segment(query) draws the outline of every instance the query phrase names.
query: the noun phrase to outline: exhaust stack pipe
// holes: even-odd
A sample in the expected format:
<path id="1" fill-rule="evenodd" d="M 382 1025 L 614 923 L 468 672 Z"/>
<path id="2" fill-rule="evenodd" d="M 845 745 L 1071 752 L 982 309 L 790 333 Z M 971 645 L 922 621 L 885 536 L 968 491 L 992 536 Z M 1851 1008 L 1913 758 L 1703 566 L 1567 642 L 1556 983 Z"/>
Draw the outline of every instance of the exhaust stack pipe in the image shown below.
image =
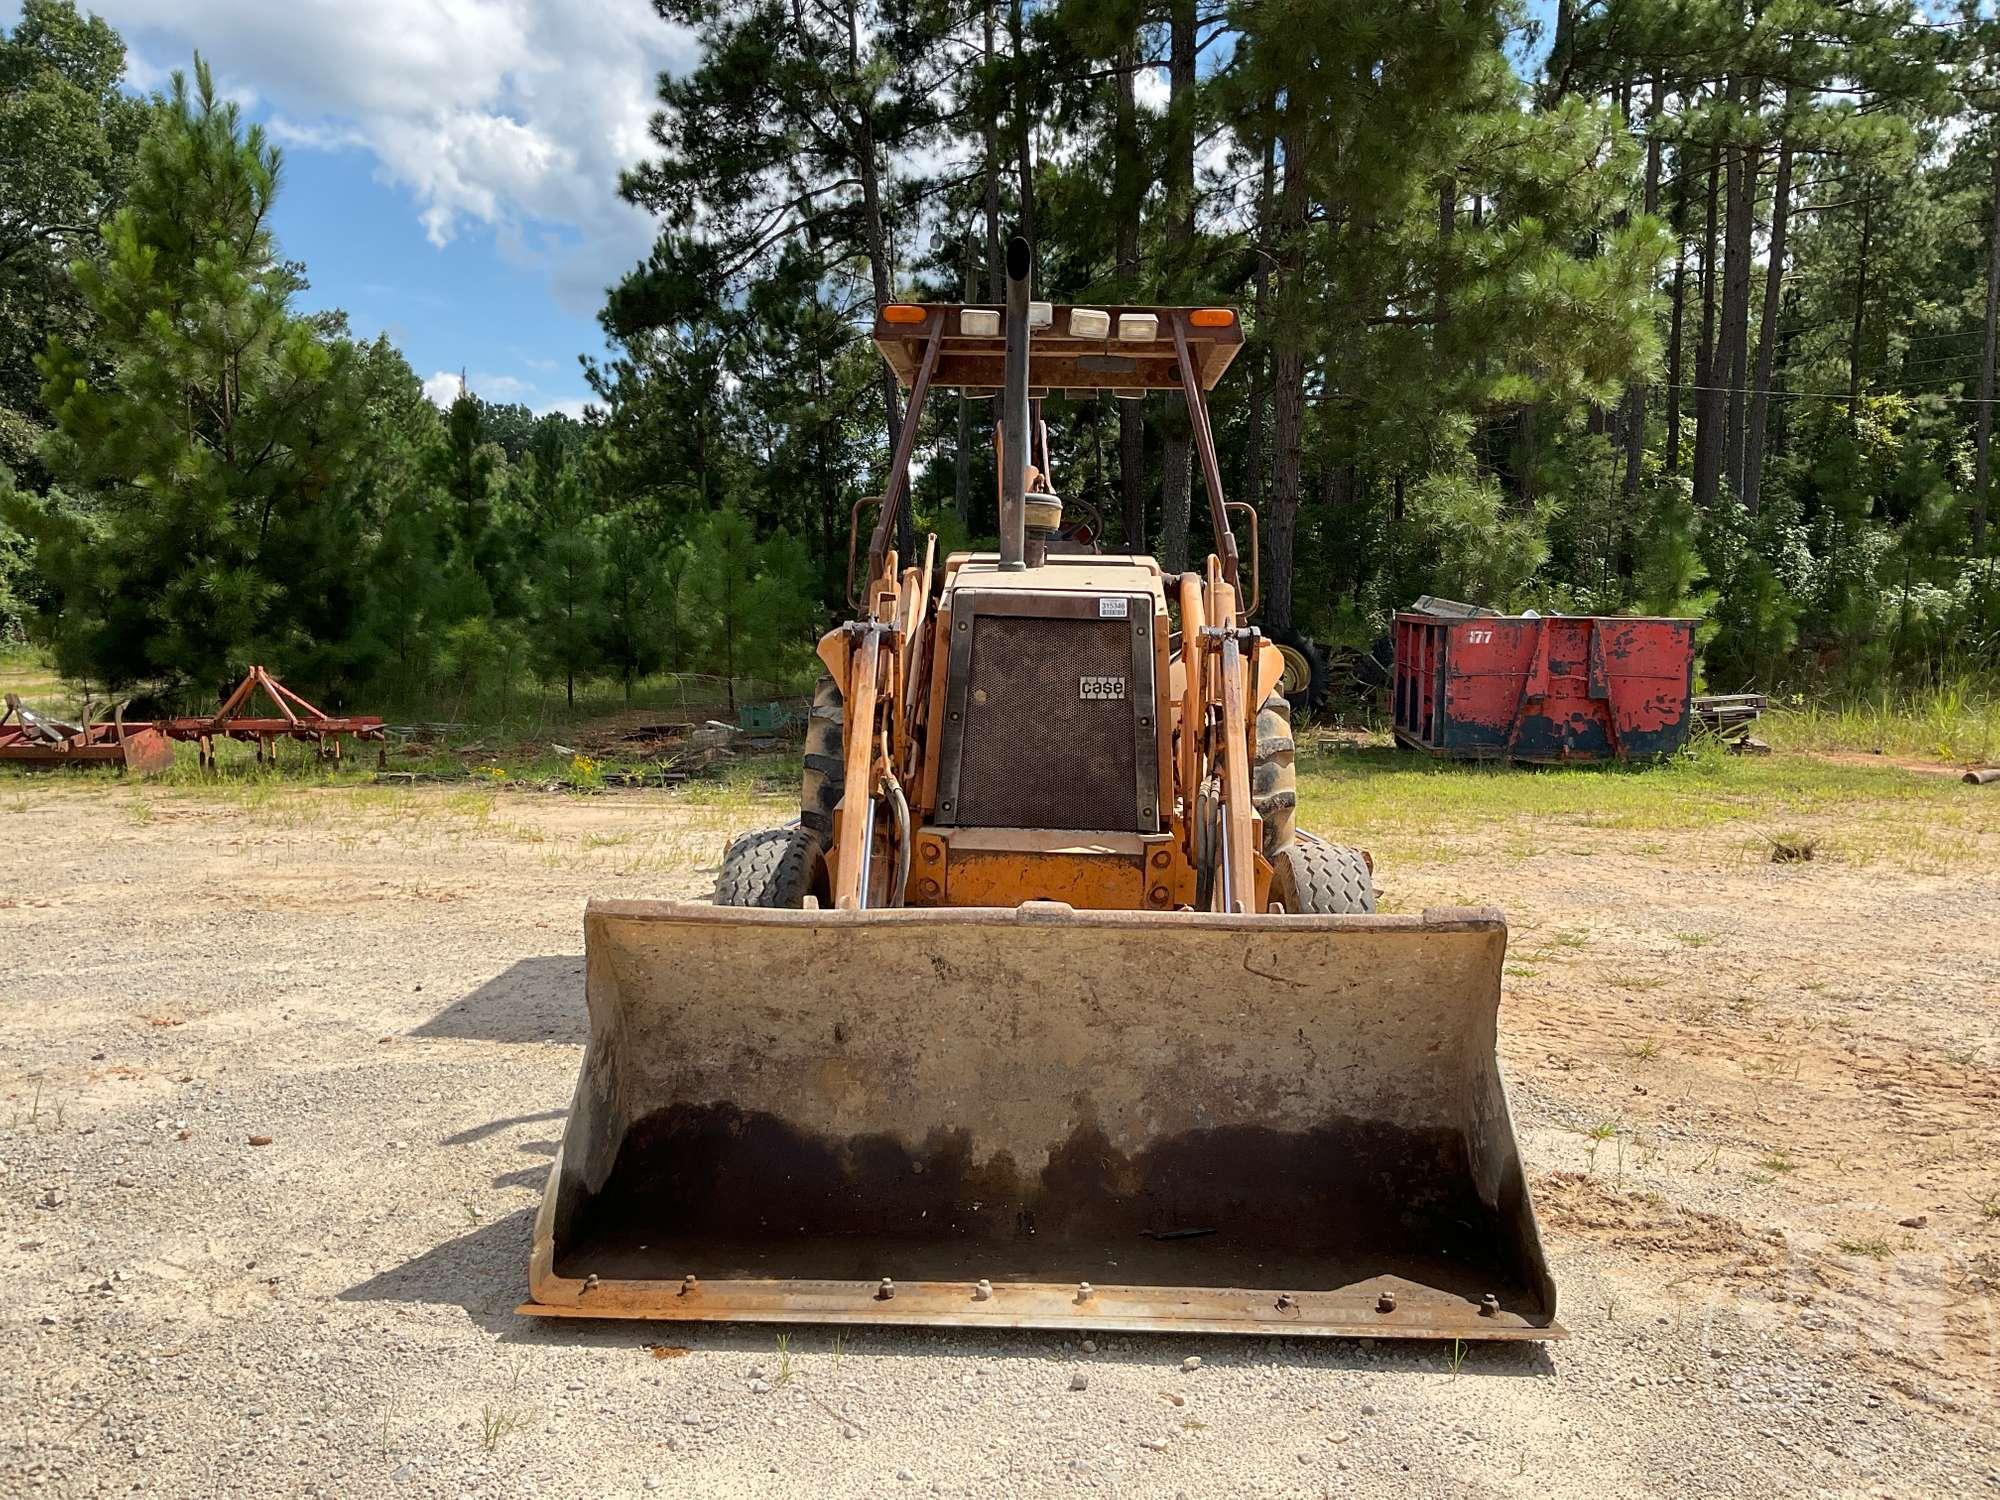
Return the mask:
<path id="1" fill-rule="evenodd" d="M 1024 494 L 1029 438 L 1028 391 L 1029 308 L 1031 297 L 1031 250 L 1025 238 L 1017 234 L 1009 239 L 1006 249 L 1007 295 L 1005 318 L 1005 358 L 1003 374 L 1001 480 L 999 527 L 1000 565 L 1003 571 L 1025 570 L 1026 541 Z"/>

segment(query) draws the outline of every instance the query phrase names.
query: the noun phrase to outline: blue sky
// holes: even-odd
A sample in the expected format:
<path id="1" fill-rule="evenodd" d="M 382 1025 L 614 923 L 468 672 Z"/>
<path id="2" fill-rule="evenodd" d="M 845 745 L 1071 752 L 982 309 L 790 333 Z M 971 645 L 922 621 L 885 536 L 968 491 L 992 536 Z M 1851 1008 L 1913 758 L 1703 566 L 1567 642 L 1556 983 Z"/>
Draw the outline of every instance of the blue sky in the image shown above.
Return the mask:
<path id="1" fill-rule="evenodd" d="M 345 308 L 359 334 L 388 333 L 438 399 L 453 391 L 461 368 L 482 397 L 579 412 L 587 394 L 577 356 L 604 350 L 595 319 L 604 287 L 646 254 L 654 226 L 615 196 L 616 173 L 645 154 L 657 73 L 691 60 L 690 38 L 660 20 L 645 0 L 123 0 L 81 0 L 126 37 L 130 82 L 157 88 L 199 48 L 215 68 L 219 85 L 283 144 L 287 162 L 275 220 L 284 253 L 308 265 L 308 306 Z M 17 21 L 20 0 L 0 0 L 0 25 Z M 1529 0 L 1529 11 L 1547 24 L 1554 0 Z"/>
<path id="2" fill-rule="evenodd" d="M 481 396 L 576 412 L 588 394 L 577 357 L 604 349 L 595 318 L 604 287 L 646 254 L 654 227 L 615 195 L 617 172 L 644 154 L 657 73 L 689 57 L 687 38 L 658 18 L 645 0 L 139 0 L 81 0 L 117 28 L 128 44 L 128 78 L 137 88 L 158 88 L 200 48 L 222 87 L 284 147 L 286 165 L 275 218 L 283 252 L 309 269 L 308 306 L 345 308 L 360 334 L 388 333 L 436 395 L 463 369 Z M 0 25 L 13 26 L 20 0 L 0 0 Z"/>

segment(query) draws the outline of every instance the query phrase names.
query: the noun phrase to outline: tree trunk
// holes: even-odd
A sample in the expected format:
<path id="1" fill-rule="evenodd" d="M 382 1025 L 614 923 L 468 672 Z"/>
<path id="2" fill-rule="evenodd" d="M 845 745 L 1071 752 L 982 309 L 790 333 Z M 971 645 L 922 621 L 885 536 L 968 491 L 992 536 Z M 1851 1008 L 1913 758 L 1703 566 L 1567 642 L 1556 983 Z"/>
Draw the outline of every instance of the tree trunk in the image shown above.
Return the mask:
<path id="1" fill-rule="evenodd" d="M 1116 206 L 1116 276 L 1120 300 L 1129 304 L 1139 300 L 1139 231 L 1146 182 L 1136 105 L 1136 74 L 1139 68 L 1137 32 L 1125 39 L 1117 59 L 1117 88 L 1113 135 L 1113 193 Z M 1144 412 L 1142 402 L 1117 399 L 1119 476 L 1125 546 L 1133 555 L 1147 551 L 1147 511 L 1144 468 Z"/>
<path id="2" fill-rule="evenodd" d="M 1516 475 L 1518 496 L 1524 510 L 1531 509 L 1538 495 L 1539 458 L 1538 404 L 1531 401 L 1520 410 L 1519 437 L 1516 449 Z"/>
<path id="3" fill-rule="evenodd" d="M 1022 12 L 1023 0 L 1009 0 L 1009 33 L 1012 56 L 1012 93 L 1014 141 L 1018 182 L 1020 232 L 1028 242 L 1032 252 L 1038 248 L 1035 207 L 1029 98 L 1029 72 L 1026 54 Z"/>
<path id="4" fill-rule="evenodd" d="M 1639 492 L 1645 433 L 1646 388 L 1644 381 L 1635 381 L 1628 392 L 1622 421 L 1625 451 L 1622 491 L 1627 500 L 1635 499 Z M 1650 217 L 1658 212 L 1662 162 L 1662 145 L 1659 132 L 1665 97 L 1664 75 L 1657 72 L 1652 79 L 1648 121 L 1648 134 L 1642 209 Z"/>
<path id="5" fill-rule="evenodd" d="M 1869 254 L 1872 228 L 1872 198 L 1865 187 L 1861 205 L 1861 219 L 1857 253 L 1857 277 L 1849 343 L 1849 379 L 1848 400 L 1850 419 L 1858 419 L 1861 384 L 1862 344 L 1865 322 Z"/>
<path id="6" fill-rule="evenodd" d="M 998 105 L 996 101 L 989 108 L 983 124 L 983 205 L 985 225 L 988 299 L 997 303 L 1005 301 L 1005 286 L 1000 223 L 1000 155 Z M 994 0 L 985 0 L 982 13 L 983 31 L 983 57 L 987 74 L 991 76 L 996 53 L 996 38 Z"/>
<path id="7" fill-rule="evenodd" d="M 1188 296 L 1186 257 L 1194 239 L 1195 212 L 1194 185 L 1196 30 L 1198 17 L 1195 0 L 1171 0 L 1169 11 L 1170 39 L 1170 87 L 1164 179 L 1165 187 L 1167 300 L 1177 302 Z M 1188 568 L 1191 513 L 1191 431 L 1183 397 L 1171 396 L 1162 434 L 1162 567 L 1169 573 Z"/>
<path id="8" fill-rule="evenodd" d="M 886 235 L 881 207 L 878 152 L 871 111 L 865 102 L 857 110 L 855 143 L 856 167 L 862 191 L 864 239 L 869 259 L 872 289 L 877 308 L 889 303 L 891 294 Z M 893 454 L 903 421 L 895 376 L 884 361 L 877 374 L 883 398 L 888 449 Z M 908 559 L 913 543 L 908 486 L 898 500 L 895 528 L 896 545 L 902 558 Z M 848 8 L 850 77 L 858 82 L 860 69 L 858 25 L 852 0 Z"/>
<path id="9" fill-rule="evenodd" d="M 1788 228 L 1793 149 L 1789 126 L 1779 148 L 1773 192 L 1771 227 L 1754 376 L 1746 426 L 1743 495 L 1746 511 L 1753 516 L 1759 512 L 1771 383 L 1776 356 Z"/>
<path id="10" fill-rule="evenodd" d="M 1996 332 L 2000 330 L 2000 141 L 1993 148 L 1992 183 L 1993 200 L 1989 234 L 1989 258 L 1984 320 L 1984 338 L 1979 382 L 1972 523 L 1972 540 L 1975 553 L 1984 552 L 1987 531 L 1992 421 L 1996 357 Z"/>
<path id="11" fill-rule="evenodd" d="M 1307 206 L 1304 130 L 1297 117 L 1301 106 L 1287 104 L 1284 114 L 1283 150 L 1285 169 L 1279 207 L 1276 253 L 1279 314 L 1272 332 L 1273 366 L 1273 485 L 1266 537 L 1269 564 L 1261 609 L 1267 630 L 1275 635 L 1292 630 L 1294 617 L 1294 548 L 1302 466 L 1305 360 L 1301 328 L 1283 312 L 1303 302 L 1303 237 Z"/>
<path id="12" fill-rule="evenodd" d="M 1721 277 L 1716 261 L 1720 178 L 1720 147 L 1710 147 L 1701 278 L 1702 286 L 1702 319 L 1697 355 L 1696 429 L 1693 468 L 1693 498 L 1698 508 L 1712 506 L 1720 484 L 1724 409 L 1721 374 L 1716 357 L 1716 316 Z"/>
<path id="13" fill-rule="evenodd" d="M 1187 570 L 1190 559 L 1191 496 L 1191 435 L 1183 397 L 1170 396 L 1161 421 L 1161 465 L 1162 519 L 1159 557 L 1164 570 L 1171 574 Z"/>
<path id="14" fill-rule="evenodd" d="M 1790 354 L 1798 332 L 1795 325 L 1798 305 L 1797 287 L 1789 287 L 1781 295 L 1778 344 L 1771 386 L 1774 396 L 1782 397 L 1790 364 Z M 1773 458 L 1782 457 L 1788 450 L 1793 403 L 1780 399 L 1771 408 L 1768 426 L 1770 437 L 1769 447 Z"/>
<path id="15" fill-rule="evenodd" d="M 971 401 L 961 392 L 957 404 L 957 428 L 954 455 L 954 503 L 956 515 L 961 528 L 969 534 L 971 526 L 971 500 L 970 463 L 972 439 Z M 964 244 L 962 275 L 963 297 L 968 303 L 977 299 L 976 242 L 968 232 Z"/>
<path id="16" fill-rule="evenodd" d="M 1267 130 L 1263 146 L 1259 194 L 1252 249 L 1253 316 L 1257 333 L 1251 352 L 1249 403 L 1246 424 L 1246 472 L 1242 499 L 1261 508 L 1264 491 L 1266 413 L 1270 398 L 1269 345 L 1270 333 L 1268 315 L 1270 274 L 1269 249 L 1274 208 L 1276 173 L 1276 137 Z M 1266 101 L 1266 119 L 1275 111 L 1275 101 Z"/>
<path id="17" fill-rule="evenodd" d="M 1569 91 L 1570 75 L 1574 64 L 1574 39 L 1577 6 L 1574 0 L 1557 0 L 1550 52 L 1546 65 L 1544 83 L 1541 93 L 1544 105 L 1556 103 Z"/>
<path id="18" fill-rule="evenodd" d="M 1679 475 L 1682 425 L 1685 327 L 1688 175 L 1684 147 L 1677 153 L 1674 221 L 1676 256 L 1671 291 L 1665 455 L 1665 472 L 1671 476 Z"/>
<path id="19" fill-rule="evenodd" d="M 1723 470 L 1732 493 L 1740 498 L 1744 488 L 1746 391 L 1748 384 L 1748 337 L 1754 207 L 1759 173 L 1759 154 L 1744 144 L 1730 152 L 1728 171 L 1728 215 L 1724 253 L 1725 269 L 1721 308 L 1721 340 L 1723 352 L 1717 363 L 1726 383 Z M 1747 94 L 1753 105 L 1761 108 L 1762 83 L 1752 83 Z M 1741 86 L 1731 91 L 1734 98 L 1744 98 Z"/>

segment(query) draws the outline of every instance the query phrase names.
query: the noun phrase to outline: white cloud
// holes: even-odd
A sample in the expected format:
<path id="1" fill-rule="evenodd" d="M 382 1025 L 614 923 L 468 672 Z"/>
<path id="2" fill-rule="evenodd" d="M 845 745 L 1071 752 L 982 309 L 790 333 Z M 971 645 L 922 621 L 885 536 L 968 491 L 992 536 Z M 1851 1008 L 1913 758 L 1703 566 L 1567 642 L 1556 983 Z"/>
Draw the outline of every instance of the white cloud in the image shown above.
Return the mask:
<path id="1" fill-rule="evenodd" d="M 462 389 L 461 375 L 454 371 L 438 371 L 423 382 L 423 393 L 433 404 L 441 408 L 447 408 L 456 400 Z"/>
<path id="2" fill-rule="evenodd" d="M 472 374 L 468 379 L 469 388 L 483 400 L 501 404 L 521 402 L 537 390 L 532 383 L 516 376 L 481 372 Z"/>
<path id="3" fill-rule="evenodd" d="M 547 269 L 557 293 L 577 312 L 594 311 L 601 289 L 643 255 L 654 237 L 651 221 L 616 197 L 617 174 L 646 154 L 658 72 L 687 65 L 694 52 L 689 34 L 660 20 L 646 0 L 207 0 L 94 0 L 91 7 L 123 30 L 140 29 L 150 58 L 202 49 L 222 78 L 252 79 L 270 108 L 272 134 L 297 148 L 364 148 L 374 153 L 382 178 L 411 192 L 430 240 L 442 246 L 473 224 L 491 227 L 512 259 Z M 157 76 L 159 69 L 140 63 L 134 75 Z"/>
<path id="4" fill-rule="evenodd" d="M 366 148 L 369 144 L 367 137 L 352 127 L 329 122 L 302 125 L 279 114 L 271 118 L 267 126 L 270 136 L 284 146 L 330 151 L 355 148 Z"/>
<path id="5" fill-rule="evenodd" d="M 538 417 L 557 411 L 579 421 L 583 418 L 586 408 L 592 404 L 591 398 L 582 396 L 548 396 L 532 382 L 505 374 L 474 372 L 462 378 L 458 371 L 437 371 L 422 383 L 423 394 L 440 409 L 448 409 L 464 388 L 486 401 L 499 404 L 517 403 L 527 405 Z"/>

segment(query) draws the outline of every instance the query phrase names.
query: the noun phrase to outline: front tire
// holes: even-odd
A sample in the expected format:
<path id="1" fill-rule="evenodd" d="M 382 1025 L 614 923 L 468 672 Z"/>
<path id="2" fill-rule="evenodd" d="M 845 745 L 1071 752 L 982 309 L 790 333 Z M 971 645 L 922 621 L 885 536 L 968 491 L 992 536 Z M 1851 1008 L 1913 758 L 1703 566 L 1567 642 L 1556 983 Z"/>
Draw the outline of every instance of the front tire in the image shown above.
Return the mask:
<path id="1" fill-rule="evenodd" d="M 714 905 L 776 909 L 803 909 L 807 897 L 818 894 L 823 863 L 819 842 L 812 831 L 798 824 L 746 834 L 732 843 L 726 852 L 717 881 Z"/>
<path id="2" fill-rule="evenodd" d="M 1273 859 L 1269 901 L 1289 914 L 1336 915 L 1375 913 L 1376 907 L 1372 876 L 1365 858 L 1359 851 L 1306 836 L 1286 847 Z"/>

